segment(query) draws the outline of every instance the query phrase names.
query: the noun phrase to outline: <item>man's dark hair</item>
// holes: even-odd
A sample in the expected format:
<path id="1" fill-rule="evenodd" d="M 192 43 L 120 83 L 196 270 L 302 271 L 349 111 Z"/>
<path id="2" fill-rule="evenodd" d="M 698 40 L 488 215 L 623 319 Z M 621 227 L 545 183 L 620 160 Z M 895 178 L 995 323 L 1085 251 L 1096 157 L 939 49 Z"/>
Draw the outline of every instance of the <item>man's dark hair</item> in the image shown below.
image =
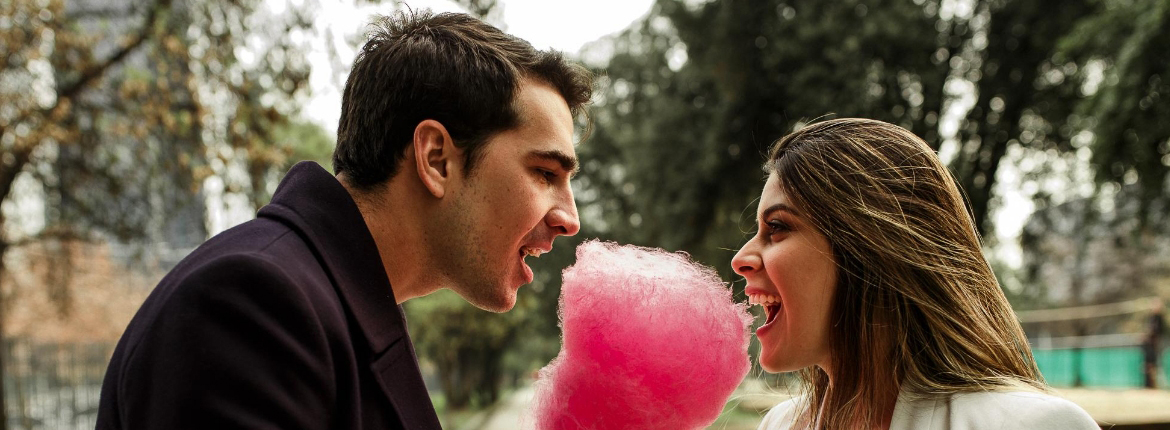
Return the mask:
<path id="1" fill-rule="evenodd" d="M 544 81 L 559 91 L 575 118 L 592 96 L 592 74 L 583 67 L 568 61 L 559 52 L 537 50 L 530 44 L 466 14 L 452 13 L 433 14 L 425 10 L 377 17 L 372 24 L 374 28 L 355 60 L 344 91 L 333 164 L 335 173 L 345 173 L 355 186 L 366 187 L 381 183 L 394 176 L 419 122 L 430 118 L 443 124 L 457 146 L 464 149 L 466 170 L 469 175 L 490 136 L 519 125 L 519 115 L 514 102 L 522 77 Z"/>

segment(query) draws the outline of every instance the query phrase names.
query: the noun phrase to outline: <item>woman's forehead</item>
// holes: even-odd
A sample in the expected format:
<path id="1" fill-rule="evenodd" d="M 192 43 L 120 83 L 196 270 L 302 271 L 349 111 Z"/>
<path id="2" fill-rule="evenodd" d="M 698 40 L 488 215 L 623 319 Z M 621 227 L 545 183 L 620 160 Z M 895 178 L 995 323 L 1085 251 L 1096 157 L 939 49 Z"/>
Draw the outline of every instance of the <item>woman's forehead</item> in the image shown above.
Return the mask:
<path id="1" fill-rule="evenodd" d="M 789 203 L 788 196 L 782 188 L 779 176 L 773 172 L 768 177 L 761 192 L 760 205 L 760 210 L 777 203 Z"/>
<path id="2" fill-rule="evenodd" d="M 757 213 L 757 218 L 762 219 L 777 211 L 784 211 L 800 217 L 801 211 L 795 205 L 781 186 L 779 178 L 777 174 L 773 173 L 769 175 L 762 191 Z"/>

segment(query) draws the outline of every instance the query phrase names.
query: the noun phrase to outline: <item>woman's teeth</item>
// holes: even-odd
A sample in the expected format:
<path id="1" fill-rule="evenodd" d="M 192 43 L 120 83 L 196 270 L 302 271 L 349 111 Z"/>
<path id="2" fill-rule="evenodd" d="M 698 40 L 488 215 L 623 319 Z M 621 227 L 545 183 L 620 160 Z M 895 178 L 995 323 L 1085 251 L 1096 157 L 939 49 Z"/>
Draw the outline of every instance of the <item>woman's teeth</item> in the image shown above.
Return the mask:
<path id="1" fill-rule="evenodd" d="M 773 322 L 782 306 L 781 300 L 779 296 L 764 294 L 749 294 L 749 304 L 763 306 L 765 313 L 765 324 L 769 324 Z"/>
<path id="2" fill-rule="evenodd" d="M 754 305 L 759 305 L 764 306 L 776 304 L 779 304 L 781 300 L 779 296 L 770 295 L 766 294 L 748 294 L 748 303 Z"/>

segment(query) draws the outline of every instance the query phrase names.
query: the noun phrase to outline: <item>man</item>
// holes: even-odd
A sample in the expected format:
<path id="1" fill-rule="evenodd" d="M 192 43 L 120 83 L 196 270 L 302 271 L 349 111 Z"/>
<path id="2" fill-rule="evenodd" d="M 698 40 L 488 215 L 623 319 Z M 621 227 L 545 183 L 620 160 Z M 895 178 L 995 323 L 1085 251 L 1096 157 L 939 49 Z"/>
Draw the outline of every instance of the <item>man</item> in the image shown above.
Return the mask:
<path id="1" fill-rule="evenodd" d="M 578 167 L 573 144 L 573 117 L 590 98 L 591 76 L 584 69 L 465 15 L 422 13 L 379 19 L 374 32 L 357 57 L 346 85 L 334 159 L 336 178 L 312 162 L 294 166 L 257 218 L 212 238 L 189 255 L 162 280 L 133 319 L 114 353 L 102 390 L 97 429 L 355 429 L 436 429 L 440 426 L 423 383 L 399 304 L 447 287 L 480 308 L 500 312 L 513 308 L 518 287 L 533 280 L 524 258 L 550 251 L 555 236 L 575 234 L 580 227 L 569 180 Z"/>

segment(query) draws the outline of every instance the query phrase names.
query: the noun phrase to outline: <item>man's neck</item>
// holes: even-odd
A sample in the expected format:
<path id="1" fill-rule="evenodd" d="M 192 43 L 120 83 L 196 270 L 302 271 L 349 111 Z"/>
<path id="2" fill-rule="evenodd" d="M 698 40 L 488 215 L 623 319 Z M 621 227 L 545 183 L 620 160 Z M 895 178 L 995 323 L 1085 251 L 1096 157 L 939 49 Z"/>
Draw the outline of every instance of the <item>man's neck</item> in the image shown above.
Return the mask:
<path id="1" fill-rule="evenodd" d="M 356 203 L 368 229 L 376 244 L 390 283 L 392 292 L 397 303 L 401 304 L 409 299 L 426 295 L 438 289 L 439 282 L 430 274 L 435 272 L 429 268 L 424 230 L 421 226 L 420 211 L 416 206 L 418 200 L 410 197 L 411 190 L 399 181 L 390 181 L 373 189 L 365 190 L 354 187 L 342 173 L 337 177 Z"/>

